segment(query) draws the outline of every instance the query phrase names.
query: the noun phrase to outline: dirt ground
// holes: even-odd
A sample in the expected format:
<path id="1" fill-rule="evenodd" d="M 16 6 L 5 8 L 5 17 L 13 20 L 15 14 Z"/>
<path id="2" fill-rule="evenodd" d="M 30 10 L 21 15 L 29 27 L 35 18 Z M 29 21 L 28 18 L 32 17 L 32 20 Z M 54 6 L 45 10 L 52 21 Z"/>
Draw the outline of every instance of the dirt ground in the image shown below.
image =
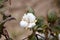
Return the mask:
<path id="1" fill-rule="evenodd" d="M 53 6 L 53 0 L 11 0 L 11 4 L 10 6 L 9 2 L 7 2 L 3 5 L 5 5 L 4 9 L 3 9 L 5 14 L 7 15 L 11 14 L 13 18 L 14 16 L 16 19 L 17 20 L 13 20 L 6 22 L 4 26 L 6 27 L 11 38 L 13 38 L 13 40 L 21 40 L 25 37 L 26 37 L 32 33 L 32 31 L 28 30 L 26 30 L 20 27 L 19 23 L 24 13 L 26 13 L 27 9 L 28 6 L 33 8 L 35 12 L 36 16 L 44 16 L 46 18 L 47 11 L 51 9 L 52 9 L 56 10 L 54 9 L 58 10 L 55 6 L 54 4 Z M 4 40 L 4 38 L 3 36 L 0 40 Z M 1 18 L 0 22 L 2 20 L 1 16 L 2 17 L 0 14 L 0 20 Z"/>

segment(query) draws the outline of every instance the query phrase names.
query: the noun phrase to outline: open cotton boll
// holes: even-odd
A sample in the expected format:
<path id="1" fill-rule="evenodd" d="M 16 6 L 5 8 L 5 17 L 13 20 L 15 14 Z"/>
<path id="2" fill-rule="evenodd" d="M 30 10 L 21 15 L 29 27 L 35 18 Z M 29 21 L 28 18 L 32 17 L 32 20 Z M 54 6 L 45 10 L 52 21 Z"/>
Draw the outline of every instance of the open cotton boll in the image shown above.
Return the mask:
<path id="1" fill-rule="evenodd" d="M 25 21 L 21 21 L 20 24 L 21 27 L 27 27 L 28 23 Z"/>
<path id="2" fill-rule="evenodd" d="M 33 23 L 29 23 L 28 28 L 31 28 L 35 26 L 37 24 Z"/>
<path id="3" fill-rule="evenodd" d="M 36 18 L 32 13 L 27 13 L 27 16 L 30 22 L 34 22 Z"/>

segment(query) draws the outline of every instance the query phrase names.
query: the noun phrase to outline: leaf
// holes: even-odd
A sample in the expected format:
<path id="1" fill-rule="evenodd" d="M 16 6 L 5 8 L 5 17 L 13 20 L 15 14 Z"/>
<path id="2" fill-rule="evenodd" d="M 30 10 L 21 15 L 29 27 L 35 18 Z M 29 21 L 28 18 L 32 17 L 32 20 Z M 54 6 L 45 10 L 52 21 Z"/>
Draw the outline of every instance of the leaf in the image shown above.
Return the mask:
<path id="1" fill-rule="evenodd" d="M 47 25 L 43 25 L 42 27 L 37 29 L 38 32 L 43 33 L 45 32 L 45 30 L 48 26 Z"/>
<path id="2" fill-rule="evenodd" d="M 4 0 L 0 0 L 0 4 L 2 1 Z"/>
<path id="3" fill-rule="evenodd" d="M 28 7 L 28 9 L 27 13 L 33 13 L 34 15 L 34 10 L 30 7 Z"/>
<path id="4" fill-rule="evenodd" d="M 57 32 L 60 33 L 60 26 L 59 25 L 54 27 Z"/>
<path id="5" fill-rule="evenodd" d="M 38 27 L 36 28 L 42 27 L 44 24 L 44 17 L 40 16 L 42 17 L 37 18 L 37 20 L 36 24 Z"/>
<path id="6" fill-rule="evenodd" d="M 57 16 L 55 11 L 50 11 L 47 15 L 48 21 L 49 23 L 53 23 L 57 20 Z"/>
<path id="7" fill-rule="evenodd" d="M 31 34 L 28 38 L 28 40 L 37 40 L 34 34 Z"/>
<path id="8" fill-rule="evenodd" d="M 51 27 L 52 31 L 60 33 L 60 17 L 58 17 L 56 24 Z"/>
<path id="9" fill-rule="evenodd" d="M 42 33 L 43 33 L 43 30 L 39 30 L 41 29 L 37 30 L 37 32 Z"/>
<path id="10" fill-rule="evenodd" d="M 60 25 L 60 17 L 58 17 L 57 21 L 57 25 Z"/>
<path id="11" fill-rule="evenodd" d="M 53 32 L 57 32 L 60 33 L 60 26 L 59 25 L 55 25 L 57 26 L 51 27 L 51 28 Z"/>

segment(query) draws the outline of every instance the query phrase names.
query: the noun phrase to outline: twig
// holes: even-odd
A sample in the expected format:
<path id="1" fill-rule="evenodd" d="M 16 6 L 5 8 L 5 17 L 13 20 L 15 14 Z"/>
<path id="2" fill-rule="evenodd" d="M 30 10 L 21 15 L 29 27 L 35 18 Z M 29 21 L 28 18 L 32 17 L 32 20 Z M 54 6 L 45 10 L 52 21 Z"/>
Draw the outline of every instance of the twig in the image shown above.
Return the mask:
<path id="1" fill-rule="evenodd" d="M 3 28 L 3 32 L 2 35 L 5 36 L 6 40 L 10 40 L 8 39 L 10 38 L 8 33 L 6 29 L 7 28 Z"/>
<path id="2" fill-rule="evenodd" d="M 45 30 L 45 40 L 49 40 L 48 35 L 48 27 L 46 27 Z"/>
<path id="3" fill-rule="evenodd" d="M 1 25 L 2 23 L 8 21 L 15 18 L 12 17 L 10 17 L 0 22 Z"/>

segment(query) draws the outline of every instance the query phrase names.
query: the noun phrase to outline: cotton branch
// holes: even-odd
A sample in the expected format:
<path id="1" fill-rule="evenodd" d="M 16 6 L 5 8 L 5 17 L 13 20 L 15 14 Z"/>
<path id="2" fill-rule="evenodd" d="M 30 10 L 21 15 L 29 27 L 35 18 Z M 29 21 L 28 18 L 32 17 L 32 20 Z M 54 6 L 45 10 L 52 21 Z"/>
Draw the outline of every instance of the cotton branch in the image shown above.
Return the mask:
<path id="1" fill-rule="evenodd" d="M 13 19 L 14 19 L 16 18 L 10 17 L 0 22 L 1 25 L 3 23 L 9 21 Z"/>

